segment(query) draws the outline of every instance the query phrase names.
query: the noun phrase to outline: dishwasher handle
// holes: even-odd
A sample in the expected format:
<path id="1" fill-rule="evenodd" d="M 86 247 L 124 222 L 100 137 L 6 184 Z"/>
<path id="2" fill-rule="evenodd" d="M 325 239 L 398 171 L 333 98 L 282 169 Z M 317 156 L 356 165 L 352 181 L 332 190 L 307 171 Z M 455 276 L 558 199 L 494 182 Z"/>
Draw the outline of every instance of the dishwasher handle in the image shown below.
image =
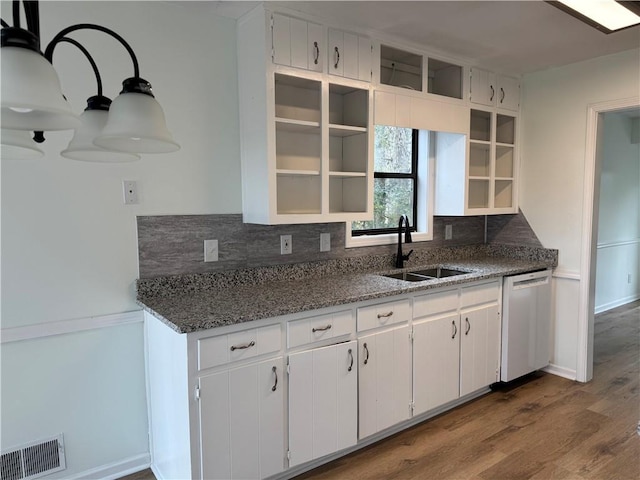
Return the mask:
<path id="1" fill-rule="evenodd" d="M 548 284 L 549 280 L 548 276 L 543 278 L 528 279 L 515 282 L 513 284 L 512 290 L 517 290 L 536 287 Z"/>

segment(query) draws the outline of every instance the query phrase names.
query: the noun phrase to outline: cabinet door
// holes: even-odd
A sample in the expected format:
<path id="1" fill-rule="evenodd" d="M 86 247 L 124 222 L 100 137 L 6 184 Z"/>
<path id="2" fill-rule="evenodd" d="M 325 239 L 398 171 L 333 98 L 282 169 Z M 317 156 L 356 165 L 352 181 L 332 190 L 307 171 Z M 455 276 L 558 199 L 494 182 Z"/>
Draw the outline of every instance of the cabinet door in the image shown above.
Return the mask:
<path id="1" fill-rule="evenodd" d="M 357 79 L 368 82 L 371 82 L 372 70 L 372 43 L 370 38 L 362 37 L 358 37 L 358 74 Z"/>
<path id="2" fill-rule="evenodd" d="M 460 381 L 460 316 L 456 313 L 441 318 L 431 319 L 418 323 L 414 323 L 413 362 L 414 394 L 414 415 L 420 414 L 458 398 Z"/>
<path id="3" fill-rule="evenodd" d="M 348 78 L 357 79 L 359 74 L 358 59 L 359 48 L 358 45 L 358 36 L 350 33 L 343 33 L 343 53 L 344 57 L 343 62 L 343 75 Z"/>
<path id="4" fill-rule="evenodd" d="M 330 29 L 328 36 L 329 41 L 328 46 L 329 73 L 340 76 L 344 76 L 344 69 L 345 55 L 343 45 L 344 47 L 344 35 L 342 31 L 334 30 Z"/>
<path id="5" fill-rule="evenodd" d="M 408 325 L 383 332 L 365 336 L 358 340 L 359 363 L 359 438 L 363 438 L 410 418 L 410 407 L 412 395 L 411 372 L 411 346 Z"/>
<path id="6" fill-rule="evenodd" d="M 323 32 L 322 26 L 314 23 L 307 23 L 307 33 L 308 63 L 308 69 L 312 71 L 322 72 L 323 68 L 323 59 L 324 53 L 322 50 L 323 42 L 322 44 Z"/>
<path id="7" fill-rule="evenodd" d="M 520 81 L 516 78 L 500 76 L 498 79 L 498 88 L 496 93 L 497 97 L 497 107 L 517 111 L 519 108 L 520 92 Z"/>
<path id="8" fill-rule="evenodd" d="M 290 18 L 279 14 L 272 14 L 272 48 L 273 62 L 277 64 L 291 66 L 291 27 Z"/>
<path id="9" fill-rule="evenodd" d="M 290 466 L 294 466 L 329 454 L 353 445 L 357 442 L 357 343 L 353 341 L 289 355 L 289 436 Z"/>
<path id="10" fill-rule="evenodd" d="M 202 469 L 203 478 L 212 479 L 256 479 L 276 474 L 284 469 L 284 439 L 283 402 L 284 398 L 281 383 L 283 368 L 282 356 L 272 360 L 250 365 L 200 378 L 200 426 Z"/>
<path id="11" fill-rule="evenodd" d="M 460 396 L 464 396 L 499 380 L 500 341 L 500 323 L 498 305 L 487 306 L 461 313 L 460 390 Z"/>
<path id="12" fill-rule="evenodd" d="M 478 104 L 492 106 L 495 104 L 496 96 L 495 75 L 491 72 L 475 68 L 470 68 L 470 102 Z"/>
<path id="13" fill-rule="evenodd" d="M 322 71 L 321 47 L 322 43 L 322 29 L 321 25 L 316 24 L 278 14 L 272 14 L 272 45 L 273 63 L 315 71 Z"/>
<path id="14" fill-rule="evenodd" d="M 297 19 L 291 18 L 290 23 L 291 27 L 290 34 L 291 66 L 304 69 L 308 69 L 309 65 L 308 36 L 307 22 Z"/>

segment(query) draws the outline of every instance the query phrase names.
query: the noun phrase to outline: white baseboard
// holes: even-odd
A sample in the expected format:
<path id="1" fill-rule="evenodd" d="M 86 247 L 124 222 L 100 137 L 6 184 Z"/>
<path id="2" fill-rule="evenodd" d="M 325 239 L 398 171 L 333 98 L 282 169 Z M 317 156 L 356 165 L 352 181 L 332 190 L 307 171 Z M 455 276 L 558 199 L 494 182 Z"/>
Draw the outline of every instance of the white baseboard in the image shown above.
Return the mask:
<path id="1" fill-rule="evenodd" d="M 577 378 L 577 373 L 575 369 L 570 369 L 556 365 L 551 364 L 541 370 L 545 371 L 544 372 L 548 373 L 575 381 Z"/>
<path id="2" fill-rule="evenodd" d="M 633 295 L 619 299 L 618 300 L 601 305 L 595 307 L 595 314 L 599 314 L 618 307 L 635 301 L 640 299 L 640 294 L 635 294 L 637 295 Z"/>
<path id="3" fill-rule="evenodd" d="M 150 453 L 145 453 L 116 462 L 91 469 L 67 478 L 70 480 L 93 480 L 97 478 L 105 480 L 114 480 L 130 474 L 138 472 L 150 467 Z"/>

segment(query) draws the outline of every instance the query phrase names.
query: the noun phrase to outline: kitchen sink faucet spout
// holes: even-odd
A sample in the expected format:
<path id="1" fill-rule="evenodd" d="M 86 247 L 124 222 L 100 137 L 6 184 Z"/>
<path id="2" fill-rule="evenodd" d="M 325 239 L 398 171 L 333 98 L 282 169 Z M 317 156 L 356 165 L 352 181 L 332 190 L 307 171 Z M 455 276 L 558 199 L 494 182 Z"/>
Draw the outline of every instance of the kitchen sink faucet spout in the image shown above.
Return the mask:
<path id="1" fill-rule="evenodd" d="M 396 258 L 396 268 L 404 268 L 404 262 L 408 260 L 410 256 L 413 251 L 413 249 L 409 251 L 406 255 L 403 254 L 402 249 L 402 231 L 404 225 L 405 233 L 405 243 L 412 243 L 411 233 L 410 229 L 409 218 L 405 215 L 401 215 L 399 220 L 398 227 L 398 248 Z"/>

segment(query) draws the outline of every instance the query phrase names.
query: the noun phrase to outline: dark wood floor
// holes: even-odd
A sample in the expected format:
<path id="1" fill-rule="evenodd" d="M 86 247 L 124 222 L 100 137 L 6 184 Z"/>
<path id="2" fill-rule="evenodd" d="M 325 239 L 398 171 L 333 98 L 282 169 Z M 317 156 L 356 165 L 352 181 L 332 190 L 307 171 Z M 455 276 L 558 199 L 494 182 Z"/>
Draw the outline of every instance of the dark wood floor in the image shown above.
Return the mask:
<path id="1" fill-rule="evenodd" d="M 551 480 L 555 479 L 640 480 L 640 438 L 637 433 L 640 416 L 640 301 L 595 316 L 594 379 L 585 385 L 548 374 L 537 374 L 517 385 L 498 390 L 387 439 L 297 477 L 298 480 L 333 480 L 338 479 L 361 480 L 393 479 L 402 480 L 441 480 L 452 479 L 503 480 L 512 479 Z M 147 470 L 133 476 L 123 477 L 129 480 L 154 480 L 153 474 Z"/>

